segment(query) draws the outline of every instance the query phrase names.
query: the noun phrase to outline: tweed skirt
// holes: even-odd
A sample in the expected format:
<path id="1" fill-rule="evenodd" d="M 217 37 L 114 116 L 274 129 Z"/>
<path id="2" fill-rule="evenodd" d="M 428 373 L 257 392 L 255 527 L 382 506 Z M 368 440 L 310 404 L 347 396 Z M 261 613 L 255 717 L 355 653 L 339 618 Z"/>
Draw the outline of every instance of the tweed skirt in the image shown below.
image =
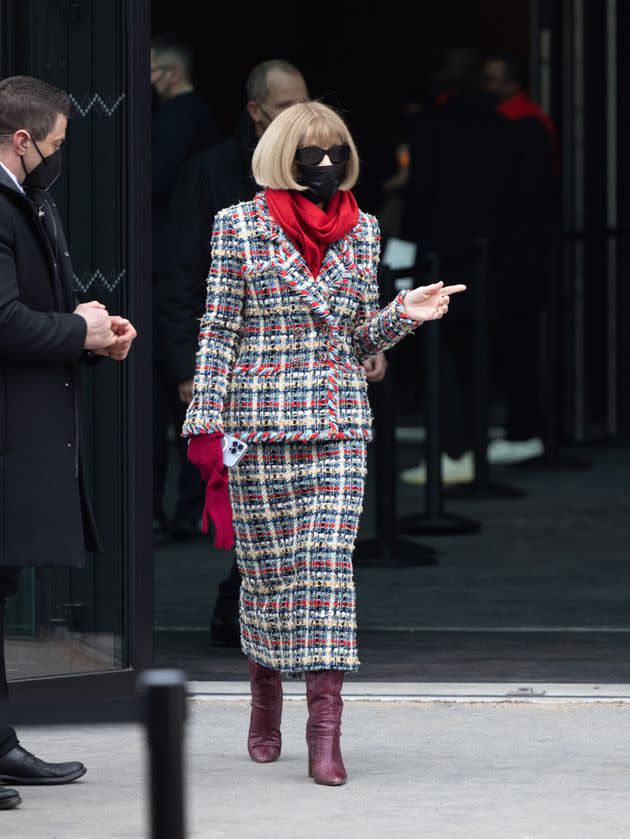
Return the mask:
<path id="1" fill-rule="evenodd" d="M 259 663 L 296 677 L 307 670 L 334 669 L 350 671 L 358 669 L 355 596 L 352 557 L 363 501 L 368 446 L 364 440 L 321 441 L 281 443 L 251 443 L 244 457 L 230 472 L 230 494 L 233 511 L 237 563 L 241 575 L 240 604 L 241 645 L 244 653 Z"/>

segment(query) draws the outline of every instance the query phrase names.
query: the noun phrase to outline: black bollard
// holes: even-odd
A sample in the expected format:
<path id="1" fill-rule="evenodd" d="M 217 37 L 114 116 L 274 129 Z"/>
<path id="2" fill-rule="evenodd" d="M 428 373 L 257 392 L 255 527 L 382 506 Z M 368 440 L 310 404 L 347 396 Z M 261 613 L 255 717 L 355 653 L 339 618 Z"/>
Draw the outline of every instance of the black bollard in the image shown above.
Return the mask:
<path id="1" fill-rule="evenodd" d="M 425 424 L 426 428 L 425 445 L 425 455 L 427 467 L 427 477 L 424 498 L 424 512 L 404 517 L 400 521 L 401 529 L 408 534 L 451 535 L 478 532 L 481 527 L 480 523 L 468 518 L 444 512 L 441 464 L 442 447 L 441 442 L 441 375 L 440 322 L 422 324 L 420 328 L 424 330 L 426 350 L 426 362 L 425 367 L 426 387 Z M 439 254 L 431 252 L 426 255 L 429 269 L 428 284 L 432 284 L 440 280 L 440 265 Z"/>
<path id="2" fill-rule="evenodd" d="M 382 382 L 369 385 L 371 392 L 370 396 L 375 422 L 374 470 L 376 491 L 374 495 L 375 528 L 376 536 L 372 539 L 357 540 L 353 561 L 357 567 L 379 565 L 436 565 L 436 553 L 433 548 L 408 539 L 400 538 L 398 533 L 396 496 L 397 484 L 395 428 L 396 424 L 396 406 L 392 365 L 396 363 L 388 358 L 388 370 Z M 384 299 L 392 300 L 396 293 L 394 279 L 398 275 L 409 271 L 393 271 L 382 264 L 379 268 L 379 277 Z"/>
<path id="3" fill-rule="evenodd" d="M 186 712 L 186 684 L 184 672 L 177 670 L 146 670 L 139 676 L 138 687 L 144 696 L 144 713 L 150 756 L 150 789 L 151 839 L 185 839 L 184 775 L 183 754 L 184 724 Z"/>

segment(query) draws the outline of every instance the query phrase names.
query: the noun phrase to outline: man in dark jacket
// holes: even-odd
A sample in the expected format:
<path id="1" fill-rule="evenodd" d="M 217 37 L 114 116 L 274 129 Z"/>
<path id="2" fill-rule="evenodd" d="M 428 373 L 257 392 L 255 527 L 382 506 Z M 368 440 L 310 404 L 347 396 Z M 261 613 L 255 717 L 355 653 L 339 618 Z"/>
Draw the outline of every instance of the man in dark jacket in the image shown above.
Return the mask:
<path id="1" fill-rule="evenodd" d="M 521 61 L 510 55 L 498 54 L 486 57 L 483 72 L 483 88 L 499 98 L 498 111 L 510 119 L 517 120 L 534 119 L 539 123 L 548 140 L 553 161 L 553 172 L 559 174 L 559 141 L 557 128 L 553 120 L 526 92 L 526 73 Z"/>
<path id="2" fill-rule="evenodd" d="M 272 120 L 285 108 L 308 99 L 308 90 L 300 71 L 286 60 L 264 61 L 253 69 L 247 81 L 247 107 L 240 117 L 233 136 L 194 157 L 184 168 L 173 192 L 169 218 L 169 279 L 164 316 L 169 319 L 169 360 L 172 373 L 179 386 L 180 399 L 187 405 L 191 399 L 200 317 L 205 307 L 206 280 L 210 262 L 210 237 L 214 216 L 219 210 L 241 201 L 251 200 L 258 188 L 251 174 L 251 159 L 258 140 Z"/>
<path id="3" fill-rule="evenodd" d="M 170 379 L 167 364 L 167 349 L 164 337 L 171 327 L 160 320 L 166 276 L 168 210 L 173 188 L 181 168 L 194 154 L 218 142 L 222 135 L 219 125 L 206 103 L 193 88 L 193 56 L 191 46 L 178 35 L 163 34 L 153 38 L 151 52 L 151 82 L 157 101 L 152 120 L 152 210 L 154 313 L 154 446 L 155 450 L 154 487 L 154 529 L 158 540 L 164 539 L 168 534 L 163 498 L 166 475 L 169 423 L 181 427 L 175 383 Z M 196 525 L 201 513 L 202 489 L 196 469 L 182 460 L 174 527 L 177 532 L 196 531 Z"/>
<path id="4" fill-rule="evenodd" d="M 560 149 L 557 129 L 551 117 L 527 95 L 525 68 L 516 57 L 498 54 L 487 58 L 484 66 L 483 88 L 499 97 L 498 111 L 512 121 L 521 148 L 520 167 L 523 177 L 523 200 L 510 227 L 514 238 L 518 237 L 519 244 L 503 250 L 503 272 L 513 288 L 528 288 L 530 293 L 502 295 L 502 318 L 498 320 L 494 332 L 496 372 L 506 399 L 507 409 L 505 438 L 491 441 L 488 453 L 490 462 L 512 463 L 543 454 L 540 382 L 540 335 L 537 327 L 541 313 L 548 307 L 549 283 L 550 245 L 542 246 L 540 234 L 561 220 Z"/>
<path id="5" fill-rule="evenodd" d="M 249 74 L 246 90 L 247 105 L 232 136 L 193 158 L 183 169 L 174 189 L 169 216 L 169 261 L 168 292 L 165 296 L 162 318 L 169 323 L 168 348 L 171 377 L 178 384 L 181 409 L 181 425 L 191 398 L 200 319 L 205 307 L 206 282 L 210 261 L 210 235 L 215 214 L 221 209 L 244 200 L 251 200 L 258 188 L 251 175 L 251 161 L 255 146 L 269 124 L 282 110 L 294 104 L 308 99 L 307 86 L 300 71 L 288 61 L 273 58 L 258 65 Z M 219 584 L 219 595 L 214 608 L 211 626 L 212 637 L 215 642 L 239 646 L 238 601 L 240 579 L 235 561 L 229 576 Z M 180 456 L 185 459 L 187 441 L 180 440 Z"/>
<path id="6" fill-rule="evenodd" d="M 0 701 L 7 699 L 3 628 L 6 597 L 14 592 L 23 566 L 82 567 L 87 552 L 101 550 L 81 466 L 79 447 L 78 362 L 93 363 L 105 355 L 123 361 L 136 334 L 128 320 L 110 316 L 103 305 L 95 301 L 77 306 L 74 295 L 72 267 L 57 208 L 48 190 L 61 172 L 61 150 L 72 105 L 67 95 L 45 82 L 27 77 L 12 77 L 0 82 Z M 21 748 L 13 730 L 0 719 L 0 784 L 59 784 L 80 778 L 86 771 L 82 763 L 47 764 Z M 21 801 L 13 790 L 0 789 L 0 808 L 10 808 Z"/>
<path id="7" fill-rule="evenodd" d="M 494 325 L 510 312 L 527 311 L 543 292 L 540 265 L 534 265 L 526 278 L 514 270 L 515 259 L 506 253 L 505 238 L 516 235 L 541 202 L 547 175 L 548 143 L 541 126 L 535 121 L 513 121 L 498 111 L 499 97 L 481 89 L 481 57 L 474 49 L 449 49 L 438 55 L 435 69 L 436 103 L 418 118 L 411 151 L 404 236 L 418 242 L 420 253 L 438 253 L 441 279 L 446 283 L 468 283 L 469 295 L 452 320 L 440 327 L 443 338 L 442 384 L 444 445 L 443 474 L 447 482 L 472 480 L 472 354 L 478 277 L 482 256 L 479 241 L 491 242 L 489 313 Z M 402 474 L 405 483 L 423 483 L 423 468 L 413 467 Z M 513 368 L 509 375 L 523 391 L 528 369 Z M 534 406 L 538 395 L 527 388 L 527 397 Z M 519 350 L 513 333 L 509 350 Z M 520 251 L 516 263 L 524 260 Z"/>

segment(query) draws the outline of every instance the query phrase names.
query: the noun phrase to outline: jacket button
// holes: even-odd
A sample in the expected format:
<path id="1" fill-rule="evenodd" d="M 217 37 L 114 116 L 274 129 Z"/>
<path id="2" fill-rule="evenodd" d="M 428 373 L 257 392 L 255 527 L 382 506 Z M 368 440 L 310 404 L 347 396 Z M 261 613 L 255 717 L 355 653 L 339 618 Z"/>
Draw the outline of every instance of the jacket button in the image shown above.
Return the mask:
<path id="1" fill-rule="evenodd" d="M 68 442 L 70 443 L 67 443 L 67 447 L 71 448 L 72 447 L 72 443 Z"/>
<path id="2" fill-rule="evenodd" d="M 69 257 L 69 252 L 67 251 L 65 251 L 64 254 L 65 257 Z"/>
<path id="3" fill-rule="evenodd" d="M 67 389 L 70 385 L 70 383 L 68 382 L 67 383 L 66 381 L 65 386 Z"/>

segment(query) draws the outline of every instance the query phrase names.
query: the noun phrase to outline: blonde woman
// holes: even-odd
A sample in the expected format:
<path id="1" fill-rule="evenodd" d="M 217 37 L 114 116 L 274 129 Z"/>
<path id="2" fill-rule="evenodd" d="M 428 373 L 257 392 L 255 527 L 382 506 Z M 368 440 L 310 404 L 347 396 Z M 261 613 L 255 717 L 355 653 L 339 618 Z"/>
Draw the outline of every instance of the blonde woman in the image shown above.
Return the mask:
<path id="1" fill-rule="evenodd" d="M 240 598 L 241 645 L 249 660 L 252 706 L 248 742 L 249 755 L 257 762 L 275 761 L 281 753 L 282 674 L 305 675 L 309 716 L 306 731 L 310 774 L 318 784 L 339 785 L 347 780 L 339 743 L 344 673 L 358 669 L 352 554 L 363 502 L 367 443 L 373 436 L 363 360 L 391 347 L 425 321 L 440 318 L 448 311 L 449 295 L 466 287 L 437 284 L 401 292 L 381 310 L 377 282 L 380 235 L 376 218 L 359 210 L 351 190 L 359 175 L 359 158 L 351 135 L 340 115 L 320 102 L 311 101 L 287 107 L 267 128 L 252 157 L 253 176 L 262 189 L 252 199 L 222 210 L 214 220 L 206 312 L 201 322 L 193 395 L 182 434 L 190 437 L 189 456 L 208 481 L 207 516 L 213 517 L 223 546 L 231 545 L 231 515 L 236 539 L 237 562 L 242 579 Z M 229 474 L 229 494 L 221 457 L 221 441 L 224 431 L 248 443 L 247 452 Z"/>

